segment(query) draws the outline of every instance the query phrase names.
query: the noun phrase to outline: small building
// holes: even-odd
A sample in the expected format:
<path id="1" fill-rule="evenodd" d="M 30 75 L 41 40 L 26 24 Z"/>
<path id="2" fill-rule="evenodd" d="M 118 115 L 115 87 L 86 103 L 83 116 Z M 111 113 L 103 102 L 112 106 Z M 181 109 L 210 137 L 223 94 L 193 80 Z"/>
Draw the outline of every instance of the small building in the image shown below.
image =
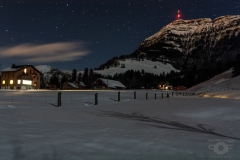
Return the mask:
<path id="1" fill-rule="evenodd" d="M 78 83 L 79 89 L 86 89 L 86 84 L 85 86 L 84 82 L 80 82 Z"/>
<path id="2" fill-rule="evenodd" d="M 176 90 L 187 90 L 187 88 L 183 86 L 180 86 L 176 87 Z"/>
<path id="3" fill-rule="evenodd" d="M 49 83 L 49 89 L 53 90 L 57 90 L 58 88 L 57 84 L 53 83 Z"/>
<path id="4" fill-rule="evenodd" d="M 173 90 L 173 86 L 169 85 L 169 83 L 167 82 L 162 82 L 158 83 L 158 84 L 157 88 L 163 90 Z"/>
<path id="5" fill-rule="evenodd" d="M 98 78 L 92 85 L 93 88 L 96 89 L 108 89 L 106 88 L 115 89 L 124 89 L 127 87 L 125 86 L 119 81 L 106 79 L 102 78 Z"/>
<path id="6" fill-rule="evenodd" d="M 71 82 L 66 82 L 62 84 L 62 89 L 65 90 L 74 90 L 79 89 L 79 87 L 73 83 Z"/>
<path id="7" fill-rule="evenodd" d="M 78 82 L 72 82 L 74 83 L 70 82 L 66 82 L 62 84 L 62 89 L 65 90 L 75 90 L 82 89 L 86 89 L 86 85 L 82 82 L 76 83 Z"/>
<path id="8" fill-rule="evenodd" d="M 2 70 L 1 73 L 1 89 L 20 89 L 24 90 L 29 89 L 39 89 L 40 87 L 40 81 L 42 74 L 42 73 L 33 66 L 31 65 L 21 65 L 17 66 L 14 64 L 13 63 L 12 67 L 7 68 Z"/>

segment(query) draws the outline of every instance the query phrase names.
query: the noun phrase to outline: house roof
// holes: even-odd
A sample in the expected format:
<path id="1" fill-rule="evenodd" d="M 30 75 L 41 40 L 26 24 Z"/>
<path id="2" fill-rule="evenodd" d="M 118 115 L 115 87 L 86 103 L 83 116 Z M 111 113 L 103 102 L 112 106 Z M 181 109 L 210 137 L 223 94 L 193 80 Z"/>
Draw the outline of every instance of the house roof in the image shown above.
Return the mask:
<path id="1" fill-rule="evenodd" d="M 82 86 L 87 86 L 83 83 L 85 82 L 79 82 L 79 85 Z"/>
<path id="2" fill-rule="evenodd" d="M 118 87 L 123 88 L 127 88 L 119 81 L 111 80 L 107 79 L 99 78 L 102 82 L 106 84 L 109 88 L 116 88 Z"/>
<path id="3" fill-rule="evenodd" d="M 2 70 L 2 72 L 12 72 L 17 71 L 23 69 L 21 68 L 29 67 L 29 66 L 33 68 L 42 75 L 42 73 L 32 65 L 18 65 L 18 66 L 14 64 L 13 63 L 12 67 L 7 68 Z"/>
<path id="4" fill-rule="evenodd" d="M 78 86 L 73 83 L 69 82 L 66 82 L 66 83 L 74 88 L 80 88 Z"/>
<path id="5" fill-rule="evenodd" d="M 7 71 L 5 72 L 16 71 L 20 69 L 18 68 L 14 68 L 8 67 L 10 68 L 6 68 L 2 70 L 2 72 Z"/>

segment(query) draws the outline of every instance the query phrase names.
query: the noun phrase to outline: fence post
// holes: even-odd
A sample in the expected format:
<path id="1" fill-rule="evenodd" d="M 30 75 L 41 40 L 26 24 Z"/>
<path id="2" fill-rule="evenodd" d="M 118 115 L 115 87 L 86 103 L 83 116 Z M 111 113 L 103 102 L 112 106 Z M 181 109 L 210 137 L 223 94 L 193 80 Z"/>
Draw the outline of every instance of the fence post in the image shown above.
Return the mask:
<path id="1" fill-rule="evenodd" d="M 31 91 L 30 93 L 30 105 L 31 103 Z"/>
<path id="2" fill-rule="evenodd" d="M 169 98 L 169 94 L 168 92 L 166 97 Z"/>
<path id="3" fill-rule="evenodd" d="M 134 99 L 136 99 L 136 91 L 134 91 Z"/>
<path id="4" fill-rule="evenodd" d="M 120 102 L 120 90 L 118 93 L 118 102 Z"/>
<path id="5" fill-rule="evenodd" d="M 98 105 L 98 93 L 95 93 L 95 105 Z"/>
<path id="6" fill-rule="evenodd" d="M 146 101 L 148 98 L 148 93 L 146 93 Z"/>
<path id="7" fill-rule="evenodd" d="M 156 92 L 155 94 L 155 100 L 156 98 Z"/>
<path id="8" fill-rule="evenodd" d="M 61 105 L 61 92 L 59 92 L 58 95 L 58 103 L 57 107 L 60 107 Z"/>

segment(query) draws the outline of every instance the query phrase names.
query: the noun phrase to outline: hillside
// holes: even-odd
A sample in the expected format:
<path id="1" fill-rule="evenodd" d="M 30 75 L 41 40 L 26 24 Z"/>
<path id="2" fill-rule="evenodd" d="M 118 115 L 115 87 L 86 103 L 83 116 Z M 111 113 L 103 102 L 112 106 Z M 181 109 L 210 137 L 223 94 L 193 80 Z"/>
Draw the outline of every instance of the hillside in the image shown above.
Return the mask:
<path id="1" fill-rule="evenodd" d="M 36 68 L 42 73 L 46 73 L 51 71 L 54 67 L 47 65 L 39 65 L 34 67 Z"/>
<path id="2" fill-rule="evenodd" d="M 163 57 L 173 64 L 176 69 L 180 70 L 183 82 L 185 82 L 185 85 L 192 86 L 207 80 L 218 74 L 222 73 L 230 68 L 235 67 L 239 70 L 235 72 L 239 74 L 240 66 L 240 47 L 239 43 L 240 39 L 240 15 L 228 15 L 219 17 L 213 20 L 206 18 L 187 20 L 180 19 L 173 22 L 164 27 L 158 32 L 144 40 L 136 51 L 130 55 L 133 57 L 139 57 L 143 56 L 154 59 L 160 59 Z"/>
<path id="3" fill-rule="evenodd" d="M 232 69 L 230 69 L 226 71 L 218 75 L 217 75 L 210 79 L 194 86 L 188 89 L 188 90 L 193 91 L 198 93 L 202 93 L 213 94 L 214 92 L 218 92 L 218 94 L 225 92 L 225 94 L 228 93 L 238 92 L 237 96 L 238 95 L 239 97 L 240 83 L 240 76 L 232 77 Z"/>
<path id="4" fill-rule="evenodd" d="M 177 71 L 172 65 L 167 63 L 165 64 L 162 63 L 157 61 L 156 62 L 152 62 L 154 61 L 144 59 L 142 62 L 142 60 L 138 61 L 134 59 L 128 59 L 124 60 L 119 60 L 120 65 L 117 67 L 111 67 L 107 69 L 101 70 L 94 70 L 94 72 L 99 73 L 104 75 L 108 74 L 109 75 L 113 75 L 116 73 L 123 73 L 127 71 L 128 70 L 140 71 L 144 70 L 146 72 L 156 74 L 158 75 L 163 72 L 168 73 L 172 70 Z M 121 68 L 122 63 L 124 65 L 126 66 L 123 68 Z"/>
<path id="5" fill-rule="evenodd" d="M 180 66 L 186 64 L 189 65 L 196 65 L 197 68 L 201 68 L 203 64 L 222 62 L 230 61 L 234 60 L 239 52 L 240 48 L 239 44 L 240 36 L 240 15 L 236 15 L 234 16 L 222 16 L 212 20 L 208 18 L 204 18 L 189 20 L 184 20 L 180 19 L 173 22 L 164 27 L 157 33 L 145 39 L 140 45 L 136 53 L 137 54 L 145 53 L 154 56 L 164 55 L 169 59 L 173 61 Z"/>

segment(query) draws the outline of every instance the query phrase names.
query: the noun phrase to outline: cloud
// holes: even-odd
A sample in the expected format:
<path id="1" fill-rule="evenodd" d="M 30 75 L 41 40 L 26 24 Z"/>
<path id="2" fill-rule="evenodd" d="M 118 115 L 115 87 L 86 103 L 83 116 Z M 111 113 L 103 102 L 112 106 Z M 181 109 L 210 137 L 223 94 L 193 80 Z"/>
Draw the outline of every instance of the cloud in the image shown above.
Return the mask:
<path id="1" fill-rule="evenodd" d="M 90 51 L 85 49 L 85 43 L 81 42 L 56 42 L 58 43 L 43 44 L 39 44 L 27 43 L 15 46 L 7 47 L 1 47 L 0 50 L 0 57 L 3 58 L 20 58 L 28 62 L 42 63 L 43 62 L 58 62 L 73 61 L 81 58 L 81 57 L 86 55 L 90 53 Z"/>

